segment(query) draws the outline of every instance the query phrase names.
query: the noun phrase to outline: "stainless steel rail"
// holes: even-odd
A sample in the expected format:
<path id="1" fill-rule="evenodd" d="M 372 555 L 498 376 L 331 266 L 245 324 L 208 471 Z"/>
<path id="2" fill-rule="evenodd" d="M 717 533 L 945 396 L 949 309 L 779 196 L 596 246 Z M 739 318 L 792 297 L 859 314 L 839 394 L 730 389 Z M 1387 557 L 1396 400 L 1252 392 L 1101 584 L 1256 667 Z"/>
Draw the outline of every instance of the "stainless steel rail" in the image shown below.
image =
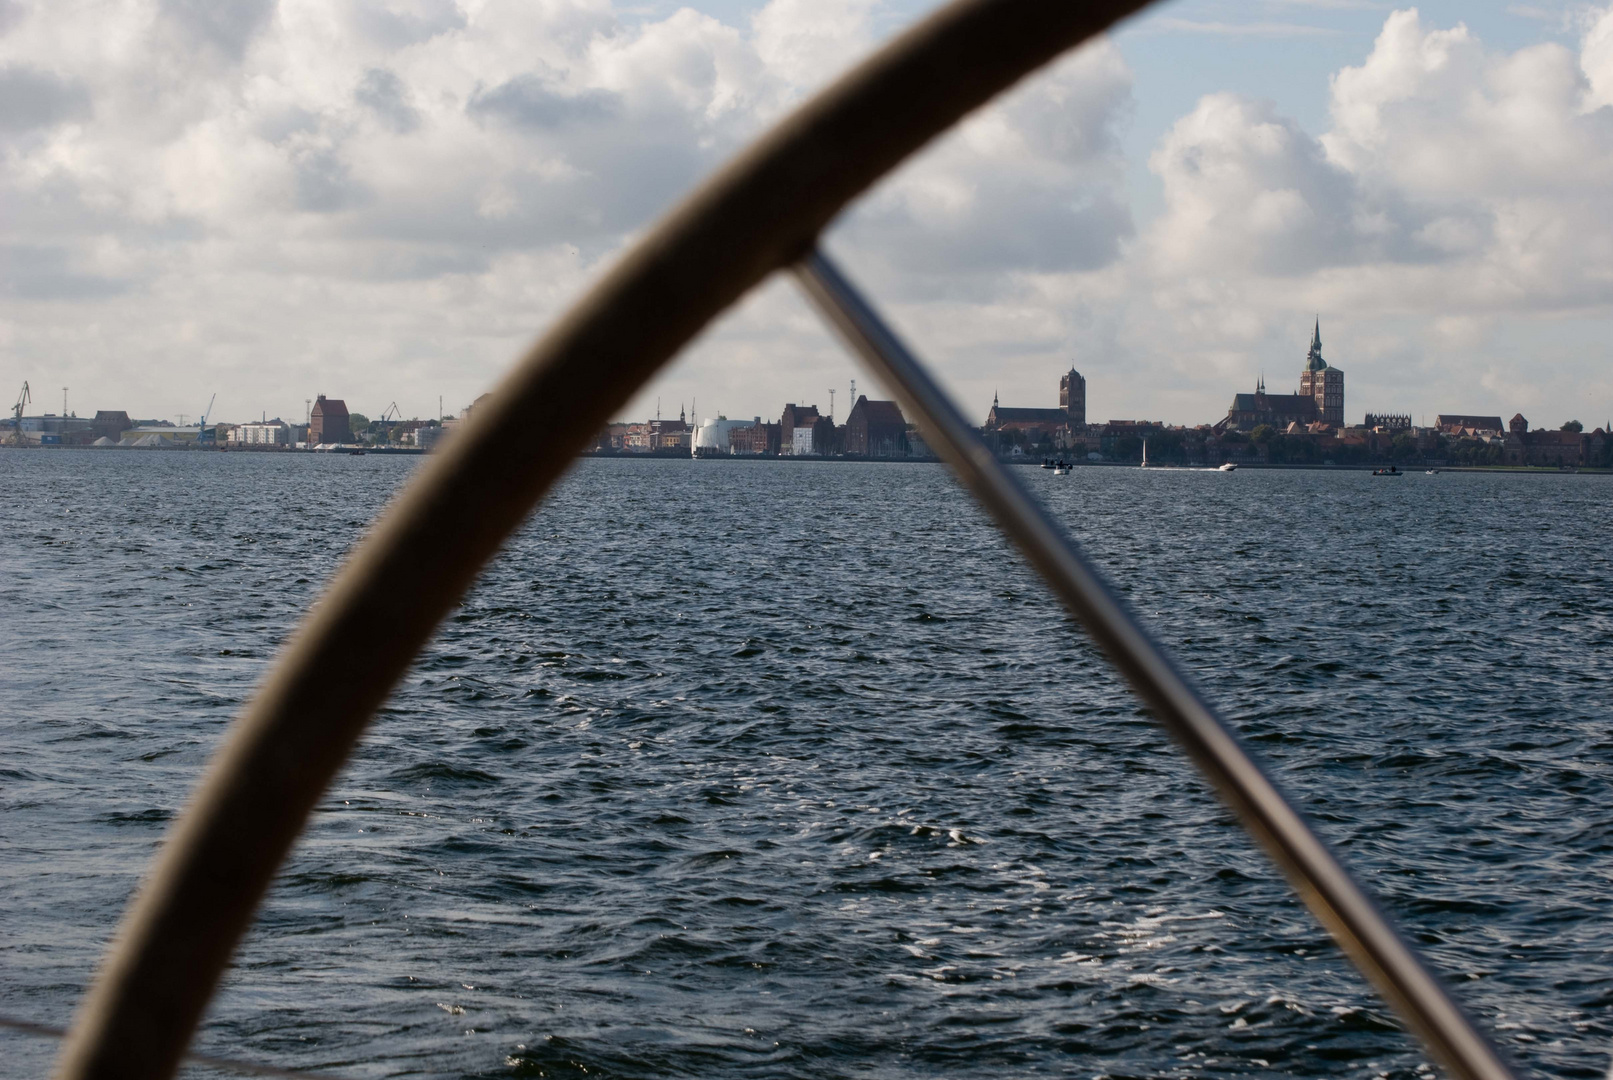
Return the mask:
<path id="1" fill-rule="evenodd" d="M 1072 541 L 1043 511 L 984 444 L 927 371 L 843 275 L 816 249 L 792 268 L 804 292 L 857 356 L 890 386 L 929 442 L 1013 541 L 1238 814 L 1243 823 L 1286 872 L 1301 897 L 1355 963 L 1454 1076 L 1468 1080 L 1507 1080 L 1513 1073 L 1342 864 L 1242 746 L 1239 740 L 1132 616 Z"/>

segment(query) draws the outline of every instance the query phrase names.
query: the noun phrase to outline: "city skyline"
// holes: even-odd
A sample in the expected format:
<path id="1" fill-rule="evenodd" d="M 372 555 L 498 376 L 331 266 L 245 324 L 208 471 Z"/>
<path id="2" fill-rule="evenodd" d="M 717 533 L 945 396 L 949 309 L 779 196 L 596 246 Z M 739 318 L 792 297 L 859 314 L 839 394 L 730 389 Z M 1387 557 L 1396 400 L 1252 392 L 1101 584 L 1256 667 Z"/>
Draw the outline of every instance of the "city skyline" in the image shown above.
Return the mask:
<path id="1" fill-rule="evenodd" d="M 720 405 L 702 409 L 698 395 L 668 403 L 659 393 L 654 398 L 654 410 L 641 417 L 622 415 L 613 418 L 612 423 L 635 422 L 686 415 L 690 423 L 723 417 L 733 419 L 769 416 L 780 408 L 780 402 L 766 403 L 755 409 L 730 410 Z M 1266 368 L 1258 370 L 1251 387 L 1265 393 L 1313 396 L 1306 384 L 1310 371 L 1331 367 L 1322 357 L 1320 316 L 1313 323 L 1312 333 L 1303 362 L 1305 369 L 1292 378 L 1293 387 L 1286 385 L 1292 372 L 1274 363 L 1269 388 Z M 857 377 L 863 378 L 863 396 L 886 397 L 890 396 L 868 373 L 857 372 L 840 387 L 825 387 L 821 398 L 808 392 L 796 395 L 788 400 L 804 407 L 816 407 L 825 415 L 844 421 L 857 393 Z M 1428 417 L 1458 411 L 1459 406 L 1448 401 L 1437 403 L 1434 408 L 1420 411 L 1350 400 L 1343 412 L 1324 419 L 1335 426 L 1360 424 L 1363 420 L 1351 418 L 1356 412 L 1366 419 L 1375 414 L 1399 413 L 1411 417 L 1415 426 L 1429 426 Z M 323 391 L 303 400 L 303 412 L 291 414 L 259 409 L 256 415 L 238 416 L 213 408 L 211 422 L 233 425 L 276 419 L 292 424 L 307 425 L 316 401 L 326 396 Z M 352 411 L 371 419 L 391 414 L 402 420 L 427 420 L 462 416 L 472 403 L 455 406 L 443 400 L 436 411 L 422 414 L 400 407 L 395 400 L 371 410 L 350 406 Z M 1221 411 L 1207 418 L 1179 419 L 1139 412 L 1126 416 L 1094 416 L 1092 422 L 1101 423 L 1105 420 L 1153 420 L 1170 426 L 1191 427 L 1216 423 L 1221 417 Z M 198 421 L 200 413 L 177 412 L 169 414 L 144 410 L 122 409 L 130 415 L 161 422 L 174 422 L 181 426 Z M 1598 426 L 1613 430 L 1613 422 L 1605 417 L 1599 420 L 1582 411 L 1535 425 L 1552 429 L 1567 421 L 1580 421 L 1589 430 Z M 1065 387 L 1061 384 L 1054 396 L 1058 402 L 1043 402 L 1033 387 L 1030 400 L 1011 403 L 1021 408 L 1063 408 Z M 993 389 L 993 400 L 987 408 L 976 410 L 965 404 L 965 415 L 986 415 L 999 405 L 1000 391 Z M 51 412 L 48 395 L 43 405 L 36 401 L 27 416 L 69 415 Z M 1474 413 L 1498 413 L 1515 407 L 1504 404 L 1489 408 L 1467 410 Z M 1226 391 L 1246 398 L 1243 387 L 1233 386 Z M 70 386 L 58 390 L 72 402 Z M 82 415 L 92 416 L 102 405 L 95 405 Z M 1085 401 L 1087 379 L 1082 375 L 1081 390 Z M 635 404 L 645 399 L 642 393 L 634 399 Z M 1039 392 L 1047 397 L 1045 384 Z M 1330 365 L 1337 375 L 1338 364 Z M 210 406 L 216 405 L 216 392 Z M 1069 374 L 1077 374 L 1072 365 Z M 70 414 L 79 415 L 74 407 Z M 1319 408 L 1322 398 L 1317 394 Z"/>
<path id="2" fill-rule="evenodd" d="M 108 5 L 101 19 L 46 6 L 11 5 L 0 33 L 7 255 L 0 268 L 0 391 L 69 385 L 77 400 L 161 417 L 197 412 L 216 391 L 220 418 L 301 417 L 305 399 L 325 391 L 373 414 L 396 402 L 407 416 L 452 412 L 479 396 L 649 221 L 784 110 L 931 6 L 914 0 L 712 0 L 692 6 L 583 0 L 560 9 L 496 2 L 470 9 L 445 0 L 331 12 L 264 0 L 210 21 L 181 6 Z M 941 140 L 855 204 L 825 241 L 972 414 L 983 415 L 994 394 L 1036 405 L 1044 371 L 1076 365 L 1088 378 L 1094 416 L 1144 416 L 1185 425 L 1218 415 L 1228 386 L 1251 388 L 1262 371 L 1282 391 L 1316 312 L 1329 324 L 1329 355 L 1350 372 L 1352 400 L 1376 411 L 1521 410 L 1547 424 L 1613 413 L 1609 356 L 1613 229 L 1601 207 L 1613 146 L 1613 8 L 1426 4 L 1415 10 L 1264 2 L 1233 20 L 1211 0 L 1186 0 L 1150 12 L 1039 75 Z M 792 398 L 827 406 L 827 387 L 865 380 L 783 278 L 775 278 L 729 312 L 618 415 L 649 416 L 654 399 L 702 402 L 701 414 L 754 415 Z"/>

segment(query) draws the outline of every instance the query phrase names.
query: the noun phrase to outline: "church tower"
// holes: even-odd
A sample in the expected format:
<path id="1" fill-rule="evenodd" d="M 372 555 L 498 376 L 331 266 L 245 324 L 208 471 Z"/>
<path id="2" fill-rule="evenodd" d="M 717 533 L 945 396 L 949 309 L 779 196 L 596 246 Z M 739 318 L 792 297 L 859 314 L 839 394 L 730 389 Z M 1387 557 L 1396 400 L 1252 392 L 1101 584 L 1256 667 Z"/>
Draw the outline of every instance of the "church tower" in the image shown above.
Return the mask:
<path id="1" fill-rule="evenodd" d="M 1307 364 L 1301 374 L 1300 394 L 1316 400 L 1318 418 L 1324 423 L 1340 428 L 1344 427 L 1344 373 L 1339 369 L 1331 366 L 1323 359 L 1318 317 L 1307 357 Z"/>
<path id="2" fill-rule="evenodd" d="M 1068 373 L 1061 377 L 1059 387 L 1059 408 L 1068 414 L 1070 427 L 1081 430 L 1086 424 L 1086 380 L 1072 367 Z"/>

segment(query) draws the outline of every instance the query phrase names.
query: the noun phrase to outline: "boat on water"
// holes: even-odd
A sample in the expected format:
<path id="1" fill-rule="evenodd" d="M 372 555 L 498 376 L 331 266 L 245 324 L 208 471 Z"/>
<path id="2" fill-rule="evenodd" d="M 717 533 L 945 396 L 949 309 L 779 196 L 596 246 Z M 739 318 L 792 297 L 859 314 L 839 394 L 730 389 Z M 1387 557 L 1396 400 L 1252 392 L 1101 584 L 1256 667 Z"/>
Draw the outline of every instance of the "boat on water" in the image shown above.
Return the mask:
<path id="1" fill-rule="evenodd" d="M 1226 462 L 1218 467 L 1217 471 L 1222 472 L 1232 472 L 1237 470 L 1238 466 L 1234 463 L 1230 462 Z"/>
<path id="2" fill-rule="evenodd" d="M 1393 465 L 1386 469 L 1373 469 L 1372 476 L 1392 476 L 1397 477 L 1406 475 Z"/>
<path id="3" fill-rule="evenodd" d="M 1144 438 L 1142 446 L 1142 459 L 1140 467 L 1145 468 L 1149 467 L 1148 455 L 1147 452 L 1148 446 L 1146 437 Z"/>
<path id="4" fill-rule="evenodd" d="M 1425 471 L 1427 475 L 1438 475 L 1440 471 L 1439 469 L 1429 469 Z"/>

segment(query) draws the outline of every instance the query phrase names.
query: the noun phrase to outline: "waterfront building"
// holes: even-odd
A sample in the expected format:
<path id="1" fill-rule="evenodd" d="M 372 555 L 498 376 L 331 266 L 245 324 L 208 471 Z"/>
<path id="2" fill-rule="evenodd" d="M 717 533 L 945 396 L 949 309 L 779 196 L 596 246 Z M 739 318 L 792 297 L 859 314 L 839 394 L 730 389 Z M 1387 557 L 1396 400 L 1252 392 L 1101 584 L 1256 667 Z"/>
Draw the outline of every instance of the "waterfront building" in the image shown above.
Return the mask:
<path id="1" fill-rule="evenodd" d="M 234 426 L 228 433 L 227 442 L 232 445 L 255 446 L 288 446 L 292 443 L 290 426 L 278 417 L 273 420 L 246 423 Z"/>
<path id="2" fill-rule="evenodd" d="M 777 423 L 763 423 L 759 422 L 751 426 L 738 428 L 730 432 L 729 442 L 732 453 L 736 455 L 754 456 L 771 454 L 776 455 L 781 452 L 781 425 Z"/>
<path id="3" fill-rule="evenodd" d="M 428 423 L 405 434 L 404 439 L 408 442 L 422 450 L 429 451 L 435 448 L 450 429 L 444 426 L 441 421 Z"/>
<path id="4" fill-rule="evenodd" d="M 784 408 L 780 422 L 780 453 L 788 455 L 794 453 L 794 432 L 797 426 L 811 428 L 821 416 L 816 406 L 800 406 L 794 403 L 789 403 Z"/>
<path id="5" fill-rule="evenodd" d="M 90 419 L 73 416 L 60 416 L 48 413 L 41 416 L 25 417 L 20 418 L 20 434 L 23 444 L 41 446 L 89 445 L 96 437 Z"/>
<path id="6" fill-rule="evenodd" d="M 308 441 L 309 445 L 348 443 L 352 441 L 348 410 L 343 399 L 329 399 L 323 394 L 318 394 L 310 415 Z"/>
<path id="7" fill-rule="evenodd" d="M 697 457 L 721 455 L 731 455 L 737 452 L 734 448 L 733 437 L 739 429 L 760 425 L 761 421 L 759 416 L 751 420 L 730 420 L 720 415 L 715 419 L 704 422 L 695 434 L 692 445 L 692 455 Z"/>
<path id="8" fill-rule="evenodd" d="M 849 455 L 872 457 L 906 457 L 910 451 L 907 435 L 907 423 L 895 401 L 871 401 L 861 394 L 849 414 L 844 433 L 844 452 Z"/>
<path id="9" fill-rule="evenodd" d="M 1504 445 L 1502 459 L 1504 464 L 1518 466 L 1555 467 L 1576 467 L 1584 462 L 1587 437 L 1578 431 L 1544 430 L 1529 431 L 1527 420 L 1521 414 L 1515 414 L 1509 423 Z"/>
<path id="10" fill-rule="evenodd" d="M 687 414 L 680 407 L 680 417 L 676 420 L 653 420 L 648 423 L 648 447 L 651 452 L 662 452 L 691 451 L 693 431 L 687 420 Z"/>
<path id="11" fill-rule="evenodd" d="M 1322 357 L 1318 317 L 1307 357 L 1306 368 L 1301 372 L 1300 395 L 1314 398 L 1317 409 L 1317 419 L 1338 429 L 1344 427 L 1344 374 L 1340 369 L 1330 366 Z"/>
<path id="12" fill-rule="evenodd" d="M 118 411 L 98 410 L 91 423 L 91 429 L 96 437 L 109 439 L 114 443 L 121 439 L 124 432 L 130 430 L 134 425 L 126 411 Z"/>

